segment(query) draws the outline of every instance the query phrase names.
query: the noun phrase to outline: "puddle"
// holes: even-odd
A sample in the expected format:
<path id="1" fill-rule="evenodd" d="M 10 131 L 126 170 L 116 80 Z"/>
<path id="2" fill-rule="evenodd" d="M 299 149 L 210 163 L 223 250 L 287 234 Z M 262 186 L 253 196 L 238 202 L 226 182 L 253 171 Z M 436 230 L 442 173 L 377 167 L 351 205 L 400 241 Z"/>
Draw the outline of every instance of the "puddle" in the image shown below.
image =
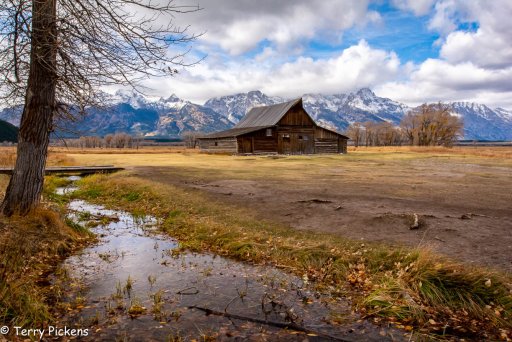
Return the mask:
<path id="1" fill-rule="evenodd" d="M 72 192 L 79 189 L 77 188 L 79 187 L 72 186 L 67 187 L 57 188 L 55 191 L 56 194 L 60 195 L 64 195 Z"/>
<path id="2" fill-rule="evenodd" d="M 63 324 L 89 330 L 89 336 L 79 338 L 85 341 L 149 341 L 202 340 L 243 341 L 247 340 L 312 341 L 336 340 L 349 341 L 382 341 L 403 339 L 403 332 L 376 326 L 362 319 L 352 312 L 349 303 L 314 291 L 300 278 L 292 276 L 272 267 L 249 265 L 209 254 L 175 253 L 178 242 L 157 231 L 158 221 L 151 217 L 135 217 L 123 211 L 110 210 L 78 200 L 69 203 L 70 218 L 81 224 L 96 222 L 91 230 L 100 238 L 98 243 L 67 259 L 62 266 L 68 277 L 58 277 L 56 282 L 61 281 L 67 285 L 63 300 L 69 305 L 69 312 L 61 320 Z"/>
<path id="3" fill-rule="evenodd" d="M 63 195 L 68 194 L 74 191 L 78 190 L 78 187 L 74 185 L 73 181 L 74 182 L 82 178 L 81 176 L 69 176 L 65 178 L 71 182 L 68 186 L 64 187 L 60 187 L 55 190 L 55 193 L 59 195 Z"/>

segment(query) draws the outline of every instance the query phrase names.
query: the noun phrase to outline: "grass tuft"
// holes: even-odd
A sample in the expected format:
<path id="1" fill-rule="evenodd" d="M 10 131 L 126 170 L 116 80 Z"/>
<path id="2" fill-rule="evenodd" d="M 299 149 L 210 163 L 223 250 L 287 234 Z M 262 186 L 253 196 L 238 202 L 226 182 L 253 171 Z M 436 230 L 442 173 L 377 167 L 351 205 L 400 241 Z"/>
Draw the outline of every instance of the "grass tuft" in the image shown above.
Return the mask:
<path id="1" fill-rule="evenodd" d="M 84 235 L 66 225 L 58 213 L 47 209 L 38 209 L 25 217 L 14 216 L 9 218 L 0 216 L 0 323 L 4 324 L 22 326 L 33 326 L 50 321 L 52 317 L 47 299 L 48 294 L 44 287 L 37 284 L 46 282 L 46 277 L 52 272 L 59 261 L 84 241 Z"/>

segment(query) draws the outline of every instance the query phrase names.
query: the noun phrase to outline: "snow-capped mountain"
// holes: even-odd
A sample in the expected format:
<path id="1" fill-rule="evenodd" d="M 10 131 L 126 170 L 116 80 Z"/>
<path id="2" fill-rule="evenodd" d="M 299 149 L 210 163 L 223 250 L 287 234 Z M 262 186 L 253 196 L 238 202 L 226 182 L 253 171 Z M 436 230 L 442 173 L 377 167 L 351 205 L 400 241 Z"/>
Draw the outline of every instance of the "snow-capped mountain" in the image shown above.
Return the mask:
<path id="1" fill-rule="evenodd" d="M 195 131 L 208 132 L 224 130 L 233 126 L 254 106 L 269 105 L 280 103 L 287 100 L 279 97 L 270 97 L 259 91 L 255 91 L 209 99 L 203 106 L 181 99 L 174 94 L 167 98 L 151 99 L 137 93 L 120 91 L 113 95 L 104 94 L 104 108 L 89 108 L 87 117 L 81 122 L 74 124 L 66 124 L 67 128 L 82 135 L 103 135 L 119 132 L 149 136 L 176 137 L 186 131 Z M 343 132 L 351 123 L 371 121 L 380 122 L 387 121 L 397 125 L 408 111 L 412 109 L 406 105 L 386 98 L 379 97 L 367 87 L 353 93 L 332 95 L 308 94 L 302 96 L 305 109 L 321 125 Z M 481 104 L 465 102 L 452 102 L 452 113 L 461 117 L 464 122 L 464 138 L 483 140 L 512 140 L 512 112 L 501 108 L 493 109 Z M 0 118 L 19 126 L 22 107 L 3 109 L 0 113 Z"/>
<path id="2" fill-rule="evenodd" d="M 167 98 L 150 99 L 138 93 L 122 91 L 118 91 L 115 95 L 101 94 L 105 104 L 100 108 L 87 108 L 87 117 L 75 123 L 66 123 L 66 132 L 58 132 L 58 136 L 83 135 L 95 135 L 102 136 L 113 133 L 123 132 L 135 135 L 170 137 L 179 137 L 183 132 L 190 131 L 210 132 L 229 128 L 233 125 L 225 117 L 206 107 L 183 100 L 174 95 Z M 19 126 L 22 108 L 18 107 L 6 109 L 0 111 L 0 118 L 5 118 L 15 125 Z"/>
<path id="3" fill-rule="evenodd" d="M 224 96 L 210 99 L 203 105 L 226 117 L 232 124 L 236 124 L 251 108 L 259 106 L 271 105 L 281 103 L 286 101 L 285 99 L 278 97 L 270 97 L 264 94 L 260 91 L 251 91 L 247 93 L 239 93 L 234 95 Z"/>
<path id="4" fill-rule="evenodd" d="M 368 88 L 364 88 L 355 93 L 332 95 L 310 94 L 306 94 L 302 96 L 305 109 L 318 122 L 324 126 L 343 131 L 353 122 L 360 121 L 389 121 L 393 123 L 398 124 L 405 113 L 410 109 L 407 106 L 389 99 L 378 97 Z M 235 124 L 253 107 L 265 105 L 273 105 L 287 100 L 279 97 L 270 97 L 259 91 L 251 91 L 251 92 L 232 95 L 209 99 L 204 105 L 225 116 L 231 122 Z"/>
<path id="5" fill-rule="evenodd" d="M 451 103 L 453 113 L 454 113 L 462 118 L 464 123 L 464 139 L 487 140 L 512 140 L 512 112 L 501 108 L 493 109 L 481 104 L 466 102 L 455 102 Z"/>
<path id="6" fill-rule="evenodd" d="M 303 101 L 305 109 L 321 124 L 335 128 L 340 131 L 344 131 L 352 122 L 360 122 L 371 121 L 380 122 L 387 121 L 397 125 L 403 116 L 411 109 L 408 106 L 389 99 L 376 96 L 369 88 L 363 88 L 354 93 L 333 95 L 307 94 L 303 96 Z"/>
<path id="7" fill-rule="evenodd" d="M 111 113 L 106 113 L 102 111 L 91 110 L 91 115 L 86 119 L 87 123 L 92 129 L 96 128 L 96 134 L 102 135 L 119 131 L 148 136 L 178 137 L 182 133 L 186 131 L 195 131 L 208 132 L 230 128 L 230 122 L 222 116 L 209 108 L 180 99 L 174 94 L 167 98 L 161 98 L 157 100 L 151 100 L 139 94 L 132 96 L 118 92 L 111 100 L 110 104 Z"/>
<path id="8" fill-rule="evenodd" d="M 182 133 L 187 131 L 208 132 L 223 130 L 233 126 L 227 118 L 211 109 L 203 106 L 179 99 L 174 95 L 166 99 L 160 99 L 156 104 L 157 112 L 159 113 L 159 117 L 156 123 L 153 131 L 145 133 L 148 136 L 178 136 Z"/>
<path id="9" fill-rule="evenodd" d="M 0 112 L 0 119 L 18 127 L 20 126 L 21 112 L 22 114 L 23 107 L 20 105 L 16 105 L 18 106 L 3 108 Z"/>
<path id="10" fill-rule="evenodd" d="M 356 92 L 347 94 L 324 95 L 320 94 L 306 94 L 302 96 L 304 106 L 306 110 L 320 125 L 343 132 L 351 123 L 371 121 L 378 122 L 386 121 L 398 125 L 405 114 L 413 108 L 399 102 L 390 99 L 377 96 L 374 92 L 367 88 L 362 88 Z M 500 108 L 492 109 L 484 105 L 464 102 L 451 102 L 453 114 L 461 117 L 464 122 L 464 139 L 490 140 L 512 140 L 512 112 Z M 285 99 L 269 97 L 258 91 L 247 92 L 208 100 L 204 105 L 220 113 L 234 123 L 238 121 L 251 107 L 258 105 L 269 105 L 285 101 Z"/>

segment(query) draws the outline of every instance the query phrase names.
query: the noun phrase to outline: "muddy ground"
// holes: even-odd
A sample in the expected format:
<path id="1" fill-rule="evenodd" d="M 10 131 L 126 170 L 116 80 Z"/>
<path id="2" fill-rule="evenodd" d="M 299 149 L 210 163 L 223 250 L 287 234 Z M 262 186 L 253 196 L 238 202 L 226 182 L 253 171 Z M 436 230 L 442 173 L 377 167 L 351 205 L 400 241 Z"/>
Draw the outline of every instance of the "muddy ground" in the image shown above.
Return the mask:
<path id="1" fill-rule="evenodd" d="M 407 158 L 351 157 L 344 160 L 344 156 L 338 156 L 320 166 L 314 165 L 314 171 L 309 170 L 310 163 L 315 163 L 315 158 L 294 159 L 293 167 L 298 177 L 278 175 L 284 168 L 277 168 L 266 176 L 259 174 L 253 176 L 249 168 L 244 175 L 243 167 L 235 166 L 235 172 L 227 172 L 214 163 L 209 169 L 203 165 L 200 169 L 182 164 L 174 166 L 137 166 L 133 168 L 135 175 L 153 180 L 203 192 L 216 201 L 245 208 L 262 219 L 280 222 L 297 229 L 327 232 L 358 240 L 427 247 L 466 263 L 488 266 L 508 272 L 512 271 L 512 168 L 489 160 L 436 157 Z M 237 157 L 237 162 L 250 164 L 252 168 L 257 166 L 259 158 Z M 410 229 L 416 213 L 419 220 L 419 229 Z M 305 170 L 304 174 L 299 173 L 302 166 Z"/>

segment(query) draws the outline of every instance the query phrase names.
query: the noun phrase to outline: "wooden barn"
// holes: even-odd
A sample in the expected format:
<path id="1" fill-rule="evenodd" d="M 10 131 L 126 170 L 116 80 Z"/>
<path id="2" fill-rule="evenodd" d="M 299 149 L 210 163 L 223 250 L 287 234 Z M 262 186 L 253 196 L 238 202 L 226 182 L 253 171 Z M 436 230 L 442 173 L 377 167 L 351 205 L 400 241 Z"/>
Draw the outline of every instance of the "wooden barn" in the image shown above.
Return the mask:
<path id="1" fill-rule="evenodd" d="M 266 153 L 293 154 L 337 153 L 347 153 L 347 137 L 331 130 L 318 126 L 303 107 L 302 99 L 297 99 L 292 101 L 270 106 L 257 107 L 253 108 L 242 118 L 240 122 L 231 129 L 206 135 L 198 138 L 199 149 L 208 152 L 250 154 Z"/>

